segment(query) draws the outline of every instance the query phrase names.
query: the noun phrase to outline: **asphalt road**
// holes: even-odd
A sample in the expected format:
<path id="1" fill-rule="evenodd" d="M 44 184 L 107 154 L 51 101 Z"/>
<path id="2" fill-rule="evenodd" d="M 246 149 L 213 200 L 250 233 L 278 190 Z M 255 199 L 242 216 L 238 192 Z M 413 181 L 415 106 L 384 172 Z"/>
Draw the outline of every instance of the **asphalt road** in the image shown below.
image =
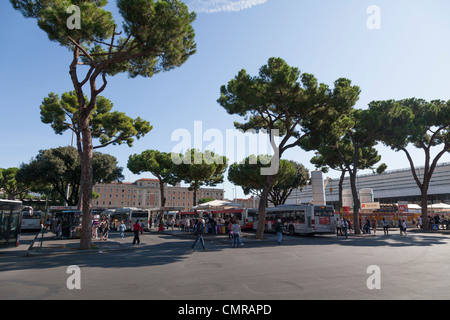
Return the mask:
<path id="1" fill-rule="evenodd" d="M 189 251 L 194 239 L 163 234 L 147 234 L 141 237 L 142 244 L 138 246 L 125 245 L 119 250 L 86 253 L 47 255 L 26 257 L 20 249 L 26 249 L 32 235 L 22 235 L 22 248 L 0 251 L 0 299 L 112 299 L 139 300 L 143 299 L 174 300 L 297 300 L 314 299 L 363 300 L 386 299 L 390 300 L 433 299 L 450 299 L 450 293 L 450 234 L 417 234 L 411 233 L 404 237 L 395 232 L 388 236 L 352 237 L 345 239 L 334 236 L 314 237 L 285 237 L 286 241 L 281 246 L 272 241 L 244 240 L 246 246 L 234 249 L 227 241 L 206 241 L 207 251 Z M 68 278 L 71 284 L 80 284 L 80 289 L 68 289 Z M 74 273 L 72 266 L 77 266 L 79 270 Z"/>

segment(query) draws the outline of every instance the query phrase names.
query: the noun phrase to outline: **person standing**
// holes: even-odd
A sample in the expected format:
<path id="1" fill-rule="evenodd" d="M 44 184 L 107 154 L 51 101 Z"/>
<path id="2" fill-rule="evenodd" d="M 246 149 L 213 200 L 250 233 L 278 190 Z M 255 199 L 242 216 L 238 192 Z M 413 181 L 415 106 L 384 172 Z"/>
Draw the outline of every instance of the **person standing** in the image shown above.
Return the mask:
<path id="1" fill-rule="evenodd" d="M 403 219 L 401 223 L 401 227 L 404 234 L 405 237 L 407 234 L 406 229 L 407 231 L 406 221 Z"/>
<path id="2" fill-rule="evenodd" d="M 371 222 L 371 227 L 372 229 L 374 234 L 376 234 L 377 223 L 377 219 L 376 221 L 375 217 L 372 217 Z"/>
<path id="3" fill-rule="evenodd" d="M 203 237 L 204 233 L 205 226 L 204 225 L 204 219 L 202 218 L 200 218 L 197 223 L 195 227 L 194 234 L 195 237 L 196 235 L 196 238 L 193 244 L 192 243 L 191 251 L 194 251 L 194 249 L 198 241 L 200 240 L 202 246 L 204 251 L 206 251 L 207 250 L 205 246 Z"/>
<path id="4" fill-rule="evenodd" d="M 283 230 L 282 228 L 281 219 L 278 219 L 276 224 L 275 227 L 276 232 L 277 236 L 277 240 L 278 244 L 281 244 L 283 235 Z"/>
<path id="5" fill-rule="evenodd" d="M 108 239 L 109 226 L 108 222 L 104 216 L 100 224 L 101 234 L 101 241 L 107 241 Z"/>
<path id="6" fill-rule="evenodd" d="M 98 219 L 95 219 L 93 223 L 92 234 L 92 238 L 94 239 L 98 239 L 98 232 L 100 224 L 100 223 Z"/>
<path id="7" fill-rule="evenodd" d="M 143 228 L 141 226 L 139 222 L 139 220 L 138 218 L 133 226 L 133 229 L 132 229 L 134 233 L 133 245 L 139 245 L 140 243 L 139 232 L 143 232 Z"/>
<path id="8" fill-rule="evenodd" d="M 400 236 L 404 235 L 403 234 L 403 226 L 402 221 L 399 217 L 398 224 L 399 230 L 400 232 Z"/>
<path id="9" fill-rule="evenodd" d="M 346 218 L 342 218 L 341 223 L 340 221 L 341 228 L 344 232 L 344 234 L 347 240 L 348 236 L 348 222 L 344 219 Z"/>
<path id="10" fill-rule="evenodd" d="M 339 220 L 337 224 L 336 222 L 336 234 L 338 237 L 340 233 L 341 237 L 343 235 L 341 226 L 341 222 L 343 218 L 342 218 L 340 222 Z"/>
<path id="11" fill-rule="evenodd" d="M 225 224 L 225 228 L 226 232 L 228 235 L 228 239 L 232 239 L 232 233 L 231 229 L 232 223 L 229 218 L 230 217 L 226 217 Z"/>
<path id="12" fill-rule="evenodd" d="M 383 227 L 384 235 L 388 235 L 389 224 L 388 223 L 385 218 L 386 217 L 383 217 L 381 223 Z"/>

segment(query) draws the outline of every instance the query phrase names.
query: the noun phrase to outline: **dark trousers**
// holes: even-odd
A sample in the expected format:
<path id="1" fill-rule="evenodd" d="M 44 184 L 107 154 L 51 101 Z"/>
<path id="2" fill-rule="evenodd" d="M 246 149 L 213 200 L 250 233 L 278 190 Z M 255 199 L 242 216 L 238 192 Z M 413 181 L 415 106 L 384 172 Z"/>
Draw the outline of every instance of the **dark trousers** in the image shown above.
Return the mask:
<path id="1" fill-rule="evenodd" d="M 140 230 L 135 230 L 133 231 L 134 233 L 133 245 L 136 244 L 137 241 L 137 244 L 140 244 L 139 231 Z"/>

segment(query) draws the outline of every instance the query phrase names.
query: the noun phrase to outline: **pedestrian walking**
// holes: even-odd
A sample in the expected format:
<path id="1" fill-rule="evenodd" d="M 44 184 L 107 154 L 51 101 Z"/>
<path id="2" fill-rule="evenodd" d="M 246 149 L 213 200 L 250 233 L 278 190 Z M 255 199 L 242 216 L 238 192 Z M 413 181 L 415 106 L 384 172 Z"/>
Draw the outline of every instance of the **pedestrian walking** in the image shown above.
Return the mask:
<path id="1" fill-rule="evenodd" d="M 388 223 L 385 218 L 386 217 L 383 217 L 381 223 L 383 227 L 384 235 L 388 235 L 389 224 Z"/>
<path id="2" fill-rule="evenodd" d="M 139 245 L 140 243 L 139 233 L 140 231 L 143 232 L 143 228 L 141 226 L 139 222 L 139 220 L 138 218 L 133 226 L 134 237 L 133 241 L 133 245 Z"/>
<path id="3" fill-rule="evenodd" d="M 118 228 L 118 230 L 120 233 L 120 237 L 123 238 L 124 238 L 124 234 L 126 227 L 123 220 L 122 222 L 121 220 L 121 223 Z"/>
<path id="4" fill-rule="evenodd" d="M 193 244 L 192 243 L 191 251 L 194 251 L 194 249 L 198 241 L 200 240 L 202 246 L 205 251 L 207 250 L 205 246 L 203 237 L 204 233 L 205 226 L 204 225 L 204 219 L 202 218 L 200 218 L 197 223 L 194 230 L 194 236 L 196 236 L 196 238 Z"/>
<path id="5" fill-rule="evenodd" d="M 241 228 L 239 224 L 237 218 L 232 225 L 233 239 L 232 243 L 232 247 L 235 247 L 244 246 L 240 239 L 241 233 Z"/>
<path id="6" fill-rule="evenodd" d="M 279 244 L 281 244 L 283 236 L 283 231 L 281 221 L 281 219 L 278 219 L 275 227 L 277 238 L 278 245 Z"/>

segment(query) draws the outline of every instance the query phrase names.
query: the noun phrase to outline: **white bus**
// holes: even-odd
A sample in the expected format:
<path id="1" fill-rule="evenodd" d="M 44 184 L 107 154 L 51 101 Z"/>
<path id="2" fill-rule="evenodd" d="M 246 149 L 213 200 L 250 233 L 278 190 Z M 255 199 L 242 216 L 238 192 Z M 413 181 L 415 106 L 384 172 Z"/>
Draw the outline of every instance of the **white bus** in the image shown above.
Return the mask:
<path id="1" fill-rule="evenodd" d="M 139 222 L 144 225 L 143 229 L 149 230 L 150 216 L 150 209 L 142 209 L 131 207 L 127 207 L 125 208 L 117 208 L 112 212 L 110 214 L 111 220 L 111 224 L 116 226 L 120 225 L 120 221 L 124 221 L 127 229 L 125 230 L 132 230 L 132 227 L 135 223 L 138 218 Z"/>
<path id="2" fill-rule="evenodd" d="M 22 221 L 21 230 L 41 230 L 42 224 L 42 212 L 38 211 L 35 212 L 31 206 L 24 206 L 22 210 Z"/>
<path id="3" fill-rule="evenodd" d="M 320 205 L 281 205 L 273 208 L 266 208 L 266 218 L 265 231 L 275 231 L 276 222 L 280 218 L 283 227 L 283 231 L 289 233 L 290 235 L 299 234 L 313 235 L 316 234 L 335 233 L 336 221 L 334 207 L 330 205 L 318 206 Z M 258 217 L 255 217 L 255 221 L 253 223 L 253 229 L 257 231 L 258 223 Z"/>

